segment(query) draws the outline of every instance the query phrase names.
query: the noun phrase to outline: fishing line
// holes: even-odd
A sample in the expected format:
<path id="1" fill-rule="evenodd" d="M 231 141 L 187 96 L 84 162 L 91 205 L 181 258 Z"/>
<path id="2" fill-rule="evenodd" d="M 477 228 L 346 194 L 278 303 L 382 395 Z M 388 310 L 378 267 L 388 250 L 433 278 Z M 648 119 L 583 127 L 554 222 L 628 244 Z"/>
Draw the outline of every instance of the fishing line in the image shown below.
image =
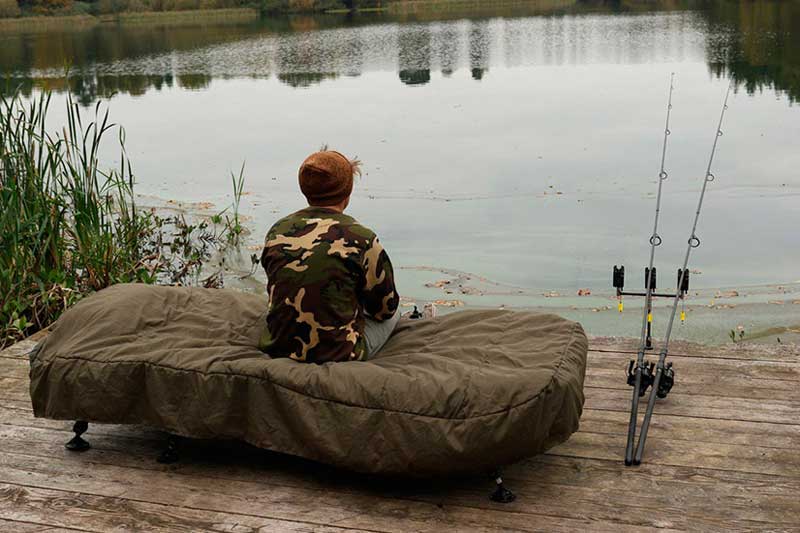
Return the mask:
<path id="1" fill-rule="evenodd" d="M 652 234 L 649 240 L 650 248 L 649 265 L 645 272 L 646 288 L 640 340 L 635 369 L 632 361 L 628 371 L 629 381 L 634 387 L 626 450 L 626 464 L 630 464 L 632 458 L 638 412 L 639 399 L 642 394 L 642 376 L 644 371 L 649 382 L 653 372 L 644 366 L 644 352 L 651 345 L 652 303 L 653 291 L 655 287 L 655 274 L 654 265 L 655 249 L 663 242 L 658 233 L 658 228 L 662 196 L 663 185 L 668 176 L 665 166 L 668 141 L 670 134 L 670 121 L 674 88 L 674 71 L 670 76 L 668 101 L 666 115 L 663 138 L 654 221 Z M 624 266 L 619 269 L 614 268 L 615 286 L 618 286 L 619 312 L 623 311 L 622 296 L 622 289 L 624 285 Z M 633 383 L 630 382 L 632 374 Z"/>
<path id="2" fill-rule="evenodd" d="M 669 93 L 663 139 L 653 231 L 649 240 L 650 248 L 649 264 L 645 269 L 645 292 L 624 291 L 625 268 L 614 266 L 612 279 L 619 301 L 619 312 L 623 310 L 622 297 L 626 295 L 644 297 L 645 301 L 642 313 L 642 323 L 639 347 L 636 359 L 630 361 L 626 372 L 627 382 L 633 389 L 625 455 L 625 465 L 640 464 L 656 398 L 665 398 L 675 383 L 675 373 L 671 363 L 665 364 L 679 302 L 684 302 L 681 314 L 681 322 L 685 321 L 685 299 L 689 290 L 689 276 L 688 263 L 692 250 L 700 246 L 700 240 L 697 234 L 699 219 L 708 185 L 716 178 L 711 171 L 719 139 L 723 135 L 722 126 L 733 82 L 728 85 L 715 134 L 682 266 L 677 272 L 677 287 L 673 293 L 660 293 L 656 291 L 656 269 L 654 265 L 655 249 L 663 243 L 658 231 L 664 181 L 669 177 L 665 168 L 668 140 L 671 134 L 670 121 L 674 88 L 674 72 L 670 77 Z M 657 363 L 645 361 L 645 351 L 652 349 L 653 300 L 657 297 L 672 298 L 671 312 Z M 640 399 L 652 386 L 636 449 L 634 454 L 639 405 Z"/>
<path id="3" fill-rule="evenodd" d="M 674 382 L 674 373 L 671 366 L 665 368 L 665 363 L 668 352 L 669 344 L 678 305 L 681 298 L 680 291 L 677 291 L 673 301 L 670 317 L 656 368 L 653 384 L 641 430 L 636 452 L 634 463 L 640 464 L 642 456 L 656 397 L 665 397 Z M 688 241 L 682 269 L 680 270 L 678 286 L 683 287 L 684 279 L 688 279 L 688 262 L 692 250 L 700 246 L 701 242 L 696 233 L 700 215 L 708 184 L 714 181 L 715 177 L 711 170 L 719 139 L 723 136 L 722 126 L 725 113 L 728 108 L 728 102 L 733 80 L 728 85 L 713 142 L 690 235 Z M 662 379 L 666 376 L 667 387 L 662 384 Z"/>

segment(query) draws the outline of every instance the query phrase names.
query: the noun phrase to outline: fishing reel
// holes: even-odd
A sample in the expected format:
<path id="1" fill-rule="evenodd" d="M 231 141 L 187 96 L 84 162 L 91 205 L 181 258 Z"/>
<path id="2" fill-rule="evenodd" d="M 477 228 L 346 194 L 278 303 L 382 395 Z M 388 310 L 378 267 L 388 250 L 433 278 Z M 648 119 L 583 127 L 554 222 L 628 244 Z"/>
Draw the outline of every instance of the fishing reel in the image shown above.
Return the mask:
<path id="1" fill-rule="evenodd" d="M 671 362 L 666 365 L 666 366 L 662 373 L 658 388 L 656 392 L 659 399 L 665 399 L 675 384 L 675 373 Z"/>
<path id="2" fill-rule="evenodd" d="M 649 387 L 653 385 L 655 374 L 655 363 L 649 362 L 645 360 L 641 370 L 641 379 L 639 392 L 639 396 L 643 397 Z M 635 370 L 636 360 L 630 360 L 627 371 L 627 384 L 632 387 L 635 387 L 636 379 L 636 375 Z"/>
<path id="3" fill-rule="evenodd" d="M 658 399 L 665 399 L 674 386 L 675 382 L 675 373 L 672 362 L 666 364 L 666 366 L 662 372 L 661 378 L 656 393 Z M 639 396 L 643 397 L 649 387 L 653 386 L 655 379 L 655 370 L 656 364 L 645 360 L 642 367 Z M 630 360 L 627 370 L 627 384 L 632 387 L 635 387 L 635 370 L 636 360 Z"/>

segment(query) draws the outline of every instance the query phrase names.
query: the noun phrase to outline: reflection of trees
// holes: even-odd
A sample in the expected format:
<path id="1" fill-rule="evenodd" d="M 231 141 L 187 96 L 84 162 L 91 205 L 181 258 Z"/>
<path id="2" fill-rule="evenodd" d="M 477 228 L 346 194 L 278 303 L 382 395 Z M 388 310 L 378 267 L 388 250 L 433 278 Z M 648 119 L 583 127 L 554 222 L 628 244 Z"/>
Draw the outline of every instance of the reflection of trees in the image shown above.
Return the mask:
<path id="1" fill-rule="evenodd" d="M 29 93 L 33 88 L 59 91 L 70 90 L 83 105 L 90 105 L 99 97 L 108 97 L 115 93 L 141 95 L 150 89 L 160 90 L 164 86 L 173 86 L 173 74 L 170 69 L 162 74 L 111 74 L 97 71 L 96 65 L 103 65 L 144 57 L 156 57 L 171 52 L 196 49 L 223 42 L 243 39 L 259 32 L 260 24 L 213 25 L 198 27 L 171 27 L 144 25 L 101 25 L 85 29 L 24 33 L 9 32 L 3 35 L 0 51 L 0 67 L 12 77 L 9 83 L 3 83 L 0 90 L 5 93 L 17 86 Z M 210 75 L 191 72 L 178 76 L 178 85 L 191 89 L 201 89 L 207 87 L 211 79 Z M 69 80 L 65 82 L 63 75 L 65 67 L 69 68 Z M 208 70 L 208 65 L 203 64 L 201 70 Z"/>
<path id="2" fill-rule="evenodd" d="M 282 73 L 277 76 L 280 81 L 294 88 L 306 88 L 318 84 L 327 79 L 334 79 L 338 77 L 338 74 L 334 73 L 320 73 L 314 72 L 308 73 L 292 72 L 290 73 Z"/>
<path id="3" fill-rule="evenodd" d="M 707 15 L 712 27 L 707 39 L 709 68 L 718 76 L 730 76 L 737 85 L 743 85 L 750 94 L 767 87 L 786 94 L 792 102 L 800 101 L 800 3 L 765 0 L 757 2 L 729 2 L 718 0 L 712 3 Z M 724 34 L 726 39 L 713 39 L 709 36 Z"/>
<path id="4" fill-rule="evenodd" d="M 277 68 L 279 80 L 293 87 L 304 88 L 341 75 L 354 76 L 360 75 L 364 51 L 364 45 L 359 34 L 355 32 L 336 32 L 335 34 L 306 30 L 313 27 L 313 17 L 294 17 L 293 27 L 303 28 L 297 38 L 279 38 L 274 60 Z"/>
<path id="5" fill-rule="evenodd" d="M 206 89 L 210 84 L 212 77 L 206 74 L 191 73 L 189 74 L 180 74 L 177 76 L 178 86 L 186 89 L 195 90 Z M 131 91 L 132 95 L 137 93 Z"/>
<path id="6" fill-rule="evenodd" d="M 489 69 L 489 64 L 490 30 L 488 21 L 480 21 L 476 22 L 472 22 L 469 33 L 469 61 L 472 78 L 480 81 Z"/>
<path id="7" fill-rule="evenodd" d="M 363 34 L 359 31 L 348 31 L 345 36 L 341 52 L 342 56 L 347 59 L 344 62 L 347 70 L 343 73 L 347 76 L 355 77 L 360 76 L 363 69 L 364 61 L 363 62 L 365 48 L 366 46 L 363 40 Z"/>
<path id="8" fill-rule="evenodd" d="M 450 76 L 457 67 L 459 59 L 459 49 L 461 41 L 461 34 L 456 26 L 448 25 L 443 28 L 440 33 L 437 41 L 438 45 L 437 54 L 438 52 L 438 60 L 441 67 L 441 71 L 444 76 Z"/>
<path id="9" fill-rule="evenodd" d="M 427 26 L 411 25 L 413 26 L 400 26 L 398 36 L 398 59 L 399 79 L 404 83 L 410 85 L 419 85 L 428 83 L 430 79 L 431 49 L 431 34 Z"/>
<path id="10" fill-rule="evenodd" d="M 383 68 L 397 56 L 398 78 L 409 86 L 430 83 L 432 64 L 447 76 L 466 65 L 475 80 L 483 79 L 491 64 L 492 41 L 504 42 L 501 49 L 507 65 L 528 64 L 533 46 L 549 62 L 558 63 L 587 56 L 599 47 L 609 48 L 629 59 L 657 50 L 656 41 L 608 44 L 600 41 L 601 34 L 579 34 L 565 16 L 587 13 L 603 14 L 693 10 L 691 21 L 704 20 L 706 61 L 715 76 L 729 76 L 751 93 L 768 87 L 787 95 L 793 101 L 800 101 L 800 1 L 765 0 L 736 2 L 724 0 L 655 0 L 643 3 L 633 0 L 546 0 L 534 3 L 520 3 L 507 12 L 482 5 L 477 11 L 415 12 L 359 15 L 344 18 L 332 15 L 274 17 L 260 22 L 180 27 L 107 25 L 75 30 L 4 34 L 0 46 L 0 68 L 12 79 L 0 85 L 0 92 L 21 84 L 23 92 L 37 89 L 70 90 L 86 105 L 117 92 L 135 95 L 176 85 L 190 89 L 205 89 L 214 73 L 221 70 L 228 75 L 265 77 L 277 71 L 279 80 L 293 87 L 307 87 L 341 75 L 358 76 L 364 68 Z M 363 30 L 360 26 L 397 21 L 397 42 L 371 42 L 373 29 Z M 534 16 L 553 12 L 541 26 L 547 38 L 539 36 L 532 42 L 524 24 L 514 24 L 515 16 Z M 247 40 L 257 36 L 264 46 L 214 47 L 220 43 Z M 436 20 L 471 18 L 464 22 L 433 24 L 410 23 L 416 19 Z M 506 14 L 506 23 L 495 24 L 477 15 Z M 678 38 L 692 28 L 677 28 L 671 21 L 662 31 L 673 31 Z M 227 71 L 228 54 L 236 54 L 233 70 Z M 61 79 L 66 64 L 70 65 L 70 81 Z M 570 54 L 569 45 L 576 47 Z"/>
<path id="11" fill-rule="evenodd" d="M 24 96 L 31 96 L 33 89 L 61 92 L 68 90 L 75 96 L 76 101 L 85 106 L 92 105 L 98 97 L 107 98 L 117 93 L 129 94 L 136 96 L 142 95 L 152 88 L 160 90 L 164 87 L 173 87 L 173 74 L 157 75 L 101 75 L 83 74 L 71 75 L 66 81 L 64 78 L 38 77 L 9 78 L 0 85 L 0 93 L 9 94 L 18 89 Z M 191 76 L 179 76 L 179 83 L 182 87 L 193 88 L 200 88 L 207 85 L 212 79 L 208 76 L 203 76 L 203 80 Z"/>

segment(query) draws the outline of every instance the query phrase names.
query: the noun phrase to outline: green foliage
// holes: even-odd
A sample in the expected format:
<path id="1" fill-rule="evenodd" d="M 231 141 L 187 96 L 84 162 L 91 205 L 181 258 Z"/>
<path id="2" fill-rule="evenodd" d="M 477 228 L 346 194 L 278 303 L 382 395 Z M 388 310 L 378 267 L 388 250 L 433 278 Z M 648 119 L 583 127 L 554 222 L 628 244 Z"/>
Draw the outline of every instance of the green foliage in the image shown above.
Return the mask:
<path id="1" fill-rule="evenodd" d="M 71 10 L 71 14 L 78 15 L 91 15 L 93 12 L 93 4 L 88 2 L 80 1 L 74 1 Z"/>
<path id="2" fill-rule="evenodd" d="M 249 0 L 96 0 L 94 4 L 94 13 L 99 14 L 134 13 L 143 12 L 180 11 L 200 10 L 223 9 L 240 7 L 248 4 Z"/>
<path id="3" fill-rule="evenodd" d="M 134 178 L 126 153 L 124 131 L 109 122 L 108 112 L 95 105 L 93 118 L 89 123 L 70 94 L 67 99 L 67 125 L 52 136 L 45 127 L 51 97 L 48 92 L 26 103 L 18 92 L 9 97 L 0 96 L 0 348 L 49 325 L 67 308 L 84 295 L 116 283 L 130 282 L 216 285 L 221 279 L 221 273 L 216 273 L 201 281 L 199 276 L 204 263 L 221 242 L 237 244 L 242 231 L 238 208 L 244 181 L 243 170 L 234 181 L 233 216 L 225 218 L 222 235 L 210 230 L 207 223 L 189 224 L 182 215 L 162 219 L 154 211 L 137 209 L 133 194 Z M 104 140 L 113 130 L 118 134 L 120 168 L 107 170 L 100 168 L 98 155 Z"/>
<path id="4" fill-rule="evenodd" d="M 0 18 L 7 18 L 18 17 L 21 13 L 17 0 L 0 0 Z"/>
<path id="5" fill-rule="evenodd" d="M 245 166 L 243 163 L 238 176 L 231 172 L 231 177 L 233 188 L 233 196 L 232 215 L 226 218 L 227 239 L 229 243 L 238 246 L 244 230 L 240 217 L 240 204 L 243 193 L 244 185 L 244 170 Z"/>
<path id="6" fill-rule="evenodd" d="M 31 7 L 31 12 L 39 14 L 59 14 L 68 13 L 71 11 L 73 0 L 31 0 L 29 3 Z"/>
<path id="7" fill-rule="evenodd" d="M 269 14 L 332 11 L 347 11 L 382 6 L 387 0 L 87 0 L 19 0 L 33 14 L 85 14 L 102 15 L 126 13 L 174 11 L 207 10 L 252 7 Z M 0 0 L 0 18 L 20 16 L 20 8 L 17 0 Z"/>
<path id="8" fill-rule="evenodd" d="M 261 0 L 260 7 L 261 11 L 268 14 L 281 13 L 314 12 L 314 11 L 345 10 L 351 11 L 361 8 L 376 7 L 390 2 L 378 0 Z"/>
<path id="9" fill-rule="evenodd" d="M 98 168 L 98 151 L 102 139 L 113 126 L 108 123 L 108 115 L 95 108 L 95 120 L 85 126 L 78 107 L 70 98 L 68 102 L 68 126 L 54 137 L 45 132 L 45 123 L 50 97 L 44 95 L 25 104 L 18 95 L 0 98 L 0 308 L 0 346 L 26 334 L 29 330 L 44 327 L 84 291 L 96 290 L 117 281 L 136 280 L 135 261 L 131 259 L 142 229 L 132 199 L 132 178 L 123 150 L 121 168 L 106 174 Z"/>

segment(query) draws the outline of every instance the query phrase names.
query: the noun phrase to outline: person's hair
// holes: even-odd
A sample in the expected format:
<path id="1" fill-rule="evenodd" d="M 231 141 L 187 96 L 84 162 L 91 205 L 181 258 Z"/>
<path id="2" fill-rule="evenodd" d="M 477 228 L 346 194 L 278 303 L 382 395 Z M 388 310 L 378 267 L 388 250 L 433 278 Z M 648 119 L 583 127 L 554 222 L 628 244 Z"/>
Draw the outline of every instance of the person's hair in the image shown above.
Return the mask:
<path id="1" fill-rule="evenodd" d="M 362 176 L 361 165 L 362 167 L 362 162 L 357 156 L 352 158 L 347 158 L 351 166 L 352 170 L 352 175 L 355 177 L 357 174 L 360 178 Z M 328 143 L 324 143 L 319 149 L 319 152 L 329 151 Z"/>

